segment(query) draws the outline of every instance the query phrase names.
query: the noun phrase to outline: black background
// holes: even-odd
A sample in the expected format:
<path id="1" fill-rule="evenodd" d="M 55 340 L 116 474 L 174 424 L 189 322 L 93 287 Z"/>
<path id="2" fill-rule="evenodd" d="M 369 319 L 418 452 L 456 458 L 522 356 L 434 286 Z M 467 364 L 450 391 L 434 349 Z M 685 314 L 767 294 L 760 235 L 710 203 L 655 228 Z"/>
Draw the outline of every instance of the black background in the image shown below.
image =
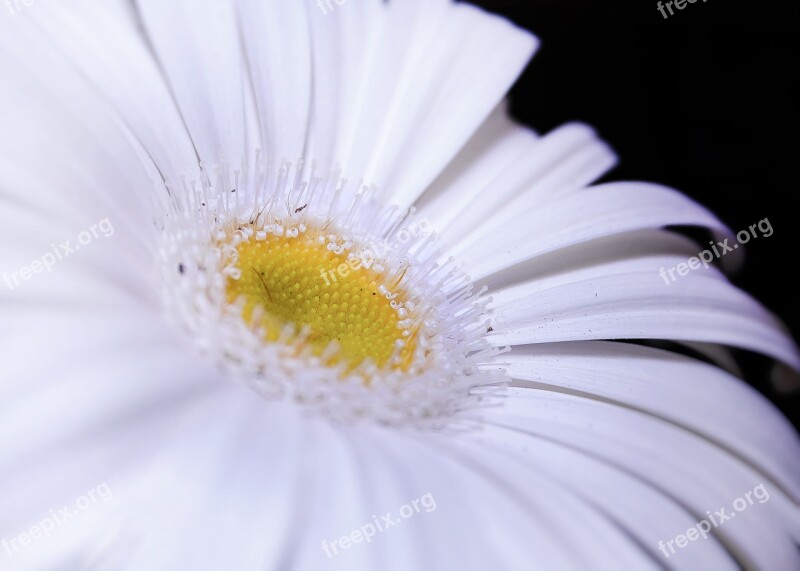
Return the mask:
<path id="1" fill-rule="evenodd" d="M 800 340 L 800 314 L 794 273 L 800 241 L 795 235 L 799 184 L 795 175 L 800 147 L 800 89 L 796 81 L 800 57 L 800 5 L 786 0 L 698 0 L 665 20 L 657 8 L 657 0 L 627 2 L 596 0 L 472 0 L 474 4 L 504 15 L 537 35 L 542 43 L 537 55 L 512 92 L 512 112 L 517 119 L 545 133 L 564 123 L 576 119 L 593 125 L 619 155 L 622 163 L 605 179 L 655 181 L 680 190 L 714 211 L 735 233 L 767 217 L 775 231 L 772 236 L 752 241 L 746 246 L 746 266 L 732 280 L 761 301 L 788 324 L 796 340 Z M 778 394 L 767 381 L 767 361 L 743 353 L 739 354 L 749 381 L 782 408 L 795 424 L 800 426 L 800 394 Z"/>

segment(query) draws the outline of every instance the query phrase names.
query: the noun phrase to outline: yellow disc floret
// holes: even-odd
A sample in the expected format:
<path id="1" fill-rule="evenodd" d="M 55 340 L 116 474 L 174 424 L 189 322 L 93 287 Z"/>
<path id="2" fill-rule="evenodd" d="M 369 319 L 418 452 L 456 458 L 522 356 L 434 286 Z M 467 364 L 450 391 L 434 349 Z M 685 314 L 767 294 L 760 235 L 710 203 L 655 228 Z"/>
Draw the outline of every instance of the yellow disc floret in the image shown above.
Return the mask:
<path id="1" fill-rule="evenodd" d="M 328 248 L 316 233 L 310 232 L 292 236 L 279 236 L 272 234 L 261 240 L 251 238 L 236 245 L 238 277 L 228 279 L 226 290 L 229 303 L 241 298 L 244 302 L 243 314 L 247 323 L 254 323 L 262 328 L 265 340 L 275 342 L 290 323 L 297 332 L 306 331 L 303 342 L 318 357 L 333 343 L 339 347 L 330 364 L 341 363 L 352 369 L 369 359 L 378 367 L 405 368 L 414 338 L 401 325 L 402 320 L 397 310 L 397 297 L 394 304 L 382 292 L 382 276 L 371 267 Z"/>

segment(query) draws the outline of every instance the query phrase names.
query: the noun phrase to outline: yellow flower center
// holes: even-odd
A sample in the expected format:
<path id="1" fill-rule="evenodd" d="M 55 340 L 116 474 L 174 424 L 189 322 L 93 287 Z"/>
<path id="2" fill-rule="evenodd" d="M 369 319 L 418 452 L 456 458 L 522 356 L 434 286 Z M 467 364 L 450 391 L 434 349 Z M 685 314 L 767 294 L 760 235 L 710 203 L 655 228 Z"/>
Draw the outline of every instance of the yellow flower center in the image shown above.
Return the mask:
<path id="1" fill-rule="evenodd" d="M 331 365 L 343 364 L 351 370 L 369 359 L 380 368 L 387 366 L 393 369 L 407 370 L 414 352 L 415 334 L 402 326 L 402 318 L 396 307 L 407 299 L 403 291 L 394 291 L 391 300 L 384 294 L 386 282 L 384 276 L 371 267 L 364 267 L 360 260 L 348 260 L 347 255 L 332 252 L 316 232 L 305 232 L 295 236 L 278 236 L 271 234 L 260 240 L 251 237 L 236 246 L 240 276 L 228 279 L 226 290 L 228 302 L 244 299 L 243 316 L 248 323 L 260 326 L 266 341 L 277 342 L 289 323 L 295 328 L 294 342 L 310 349 L 315 356 L 322 356 L 331 343 L 338 344 L 339 351 L 325 363 Z M 304 328 L 309 335 L 299 335 Z"/>

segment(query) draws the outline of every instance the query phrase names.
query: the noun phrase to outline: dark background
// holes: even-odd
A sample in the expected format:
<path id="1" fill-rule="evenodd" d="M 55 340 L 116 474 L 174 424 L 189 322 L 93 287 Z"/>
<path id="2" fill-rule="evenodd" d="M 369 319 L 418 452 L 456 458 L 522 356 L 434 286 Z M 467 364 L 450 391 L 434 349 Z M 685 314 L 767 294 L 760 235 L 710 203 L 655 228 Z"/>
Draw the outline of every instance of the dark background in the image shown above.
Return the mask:
<path id="1" fill-rule="evenodd" d="M 665 20 L 657 8 L 657 0 L 618 1 L 598 0 L 471 0 L 475 4 L 504 15 L 537 35 L 543 45 L 512 92 L 512 112 L 517 119 L 544 133 L 567 121 L 578 120 L 591 124 L 618 153 L 622 161 L 607 179 L 654 181 L 679 189 L 715 212 L 735 232 L 768 217 L 775 234 L 747 243 L 745 269 L 731 278 L 782 318 L 800 341 L 800 314 L 794 272 L 797 260 L 795 232 L 799 186 L 796 177 L 800 147 L 800 90 L 796 81 L 800 64 L 800 6 L 793 0 L 698 0 Z M 749 381 L 782 408 L 795 424 L 800 427 L 800 394 L 778 394 L 767 381 L 768 361 L 742 352 L 738 353 Z"/>

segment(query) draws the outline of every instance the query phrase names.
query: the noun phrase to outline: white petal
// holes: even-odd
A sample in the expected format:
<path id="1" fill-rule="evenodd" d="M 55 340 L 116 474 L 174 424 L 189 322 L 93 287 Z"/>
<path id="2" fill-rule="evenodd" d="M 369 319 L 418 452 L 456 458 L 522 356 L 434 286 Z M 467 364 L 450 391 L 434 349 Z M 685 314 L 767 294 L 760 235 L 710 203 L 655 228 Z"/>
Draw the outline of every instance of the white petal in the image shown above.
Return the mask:
<path id="1" fill-rule="evenodd" d="M 457 448 L 472 448 L 472 455 L 496 459 L 489 465 L 496 471 L 504 469 L 505 474 L 516 474 L 518 478 L 527 478 L 533 474 L 550 479 L 584 501 L 609 519 L 605 526 L 617 526 L 629 534 L 630 544 L 620 551 L 629 556 L 638 547 L 641 552 L 650 554 L 651 562 L 661 568 L 665 561 L 665 554 L 659 550 L 659 541 L 667 541 L 675 537 L 678 529 L 681 533 L 697 524 L 697 517 L 673 498 L 622 469 L 601 459 L 545 438 L 537 438 L 525 433 L 494 426 L 488 426 L 479 433 L 467 436 L 467 441 L 454 443 Z M 670 568 L 692 571 L 697 569 L 736 570 L 740 568 L 716 537 L 712 535 L 702 542 L 679 552 L 679 556 L 674 556 L 666 545 Z M 618 558 L 619 546 L 613 551 L 602 546 L 597 547 L 591 569 L 622 569 Z M 568 529 L 563 533 L 575 536 L 578 551 L 585 548 L 584 537 L 591 537 L 592 531 L 580 535 L 576 529 Z M 503 461 L 496 460 L 501 454 L 509 457 Z M 531 489 L 529 493 L 538 495 L 539 489 Z M 514 462 L 513 467 L 505 466 Z"/>
<path id="2" fill-rule="evenodd" d="M 261 139 L 263 151 L 277 160 L 297 161 L 304 154 L 313 93 L 311 47 L 311 37 L 307 2 L 288 2 L 277 0 L 239 0 L 236 5 L 242 43 L 255 96 L 261 128 Z"/>
<path id="3" fill-rule="evenodd" d="M 21 20 L 10 25 L 12 39 L 25 45 L 38 42 L 50 44 L 65 58 L 63 62 L 79 71 L 90 85 L 98 91 L 123 124 L 127 126 L 152 157 L 163 174 L 174 177 L 179 174 L 195 174 L 197 167 L 196 153 L 166 84 L 144 40 L 138 32 L 134 18 L 124 8 L 124 2 L 97 3 L 90 0 L 77 0 L 68 6 L 53 0 L 40 0 L 36 10 L 26 10 Z M 37 59 L 27 61 L 46 79 L 47 69 L 38 69 L 42 62 Z M 35 25 L 27 20 L 35 20 Z"/>
<path id="4" fill-rule="evenodd" d="M 708 210 L 675 191 L 655 185 L 640 183 L 611 183 L 588 189 L 583 192 L 570 194 L 527 211 L 516 212 L 511 218 L 495 221 L 491 227 L 485 228 L 458 244 L 455 252 L 466 260 L 471 274 L 475 279 L 481 279 L 494 273 L 548 252 L 615 234 L 650 228 L 657 228 L 672 225 L 693 225 L 711 228 L 720 232 L 728 231 Z"/>
<path id="5" fill-rule="evenodd" d="M 137 4 L 147 33 L 152 43 L 200 157 L 209 166 L 225 159 L 239 163 L 245 156 L 245 128 L 243 63 L 234 7 L 229 0 L 201 3 L 184 0 L 169 2 L 138 0 Z"/>
<path id="6" fill-rule="evenodd" d="M 374 58 L 364 59 L 363 64 L 366 82 L 359 95 L 358 131 L 346 138 L 353 141 L 348 157 L 338 156 L 346 172 L 391 193 L 390 201 L 407 207 L 446 166 L 496 107 L 531 56 L 536 43 L 532 36 L 501 19 L 484 13 L 468 5 L 439 0 L 435 2 L 415 0 L 388 4 L 388 14 L 375 23 L 377 36 L 367 31 L 367 36 L 374 44 L 361 47 L 376 51 Z"/>
<path id="7" fill-rule="evenodd" d="M 773 405 L 748 385 L 719 369 L 673 353 L 636 345 L 604 342 L 578 342 L 549 344 L 517 348 L 502 360 L 510 378 L 521 381 L 520 386 L 534 386 L 543 390 L 560 390 L 637 409 L 679 425 L 704 437 L 722 448 L 751 463 L 800 499 L 800 442 L 794 429 Z"/>
<path id="8" fill-rule="evenodd" d="M 416 207 L 441 231 L 444 245 L 456 248 L 469 235 L 481 235 L 483 227 L 491 228 L 496 220 L 503 220 L 510 214 L 526 211 L 591 183 L 615 163 L 615 156 L 603 143 L 599 142 L 591 129 L 581 124 L 569 124 L 541 138 L 508 121 L 502 108 L 495 113 L 420 200 Z"/>
<path id="9" fill-rule="evenodd" d="M 697 243 L 671 232 L 657 229 L 647 229 L 606 236 L 546 253 L 493 274 L 483 281 L 491 288 L 493 297 L 503 303 L 521 298 L 552 287 L 605 275 L 650 271 L 658 274 L 661 267 L 673 267 L 686 261 L 697 253 Z M 725 280 L 724 275 L 711 265 L 703 274 L 710 278 Z"/>
<path id="10" fill-rule="evenodd" d="M 697 522 L 706 517 L 706 512 L 724 507 L 731 513 L 732 502 L 763 482 L 769 494 L 769 500 L 762 503 L 756 501 L 736 517 L 715 528 L 717 535 L 740 560 L 755 568 L 774 569 L 792 569 L 800 566 L 800 557 L 788 532 L 797 533 L 798 507 L 777 485 L 749 466 L 699 437 L 653 417 L 630 409 L 573 395 L 545 391 L 511 388 L 503 408 L 488 410 L 484 416 L 487 422 L 556 442 L 620 467 L 663 491 L 690 510 Z M 675 529 L 676 536 L 686 529 Z"/>
<path id="11" fill-rule="evenodd" d="M 64 65 L 63 58 L 49 43 L 20 39 L 20 29 L 31 29 L 24 24 L 7 35 L 0 32 L 0 46 L 3 56 L 0 60 L 0 103 L 5 111 L 0 118 L 0 127 L 4 136 L 0 140 L 0 167 L 3 183 L 2 196 L 15 206 L 28 209 L 55 224 L 81 219 L 94 222 L 108 215 L 119 225 L 129 222 L 141 227 L 143 199 L 152 188 L 148 175 L 126 132 L 95 90 L 82 81 L 76 69 Z"/>
<path id="12" fill-rule="evenodd" d="M 513 301 L 504 302 L 501 295 L 497 296 L 493 311 L 495 322 L 492 342 L 501 345 L 596 339 L 655 339 L 682 340 L 719 343 L 760 352 L 783 361 L 796 369 L 800 368 L 800 355 L 781 322 L 749 296 L 722 280 L 701 275 L 689 275 L 667 286 L 654 270 L 607 275 L 599 270 L 597 277 L 561 284 Z"/>

